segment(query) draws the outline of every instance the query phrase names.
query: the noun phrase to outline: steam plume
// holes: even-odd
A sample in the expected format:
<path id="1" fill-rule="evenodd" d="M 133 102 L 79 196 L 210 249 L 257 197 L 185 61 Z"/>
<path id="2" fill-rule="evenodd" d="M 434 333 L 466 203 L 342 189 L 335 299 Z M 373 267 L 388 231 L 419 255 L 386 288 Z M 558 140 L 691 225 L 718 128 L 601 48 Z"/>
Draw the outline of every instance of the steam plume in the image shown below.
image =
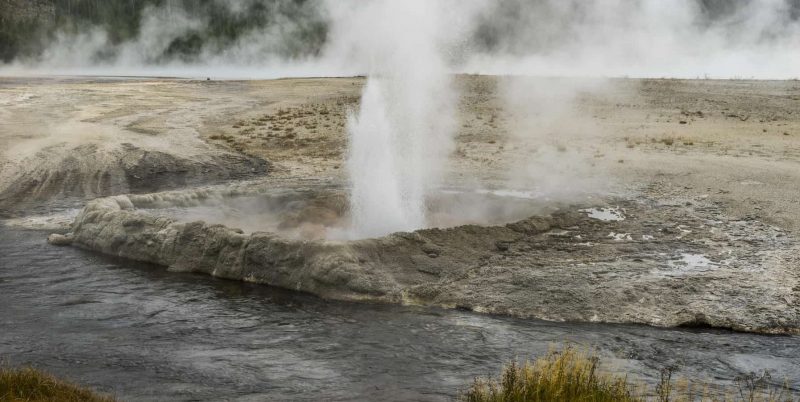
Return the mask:
<path id="1" fill-rule="evenodd" d="M 334 54 L 345 54 L 363 63 L 370 73 L 363 95 L 359 114 L 350 117 L 348 127 L 351 144 L 347 165 L 353 187 L 351 198 L 354 232 L 355 236 L 376 236 L 395 231 L 416 229 L 426 225 L 425 200 L 431 190 L 437 186 L 444 164 L 451 149 L 457 95 L 452 86 L 443 51 L 460 35 L 459 26 L 465 21 L 446 17 L 449 9 L 466 3 L 452 2 L 431 3 L 424 0 L 405 1 L 381 0 L 351 8 L 340 29 L 334 29 Z"/>
<path id="2" fill-rule="evenodd" d="M 430 13 L 446 7 L 445 25 L 457 20 L 469 24 L 458 28 L 461 37 L 446 45 L 446 67 L 451 71 L 520 75 L 754 78 L 797 78 L 800 74 L 800 0 L 678 0 L 666 2 L 658 0 L 519 0 L 450 2 L 433 0 L 424 5 Z M 13 72 L 210 76 L 226 78 L 251 78 L 284 76 L 369 74 L 370 70 L 363 59 L 339 52 L 341 35 L 330 32 L 353 21 L 350 15 L 375 12 L 380 1 L 363 2 L 311 0 L 257 0 L 215 1 L 151 0 L 150 5 L 129 16 L 137 20 L 123 31 L 134 29 L 133 35 L 123 35 L 119 28 L 89 20 L 64 27 L 56 25 L 40 45 L 36 31 L 20 39 L 19 49 L 7 49 L 13 61 L 2 70 L 6 74 Z M 13 19 L 3 21 L 14 33 L 31 24 L 45 26 L 47 18 L 15 24 Z M 353 27 L 353 32 L 365 36 L 364 45 L 378 35 Z M 414 34 L 417 28 L 411 20 L 400 36 Z"/>

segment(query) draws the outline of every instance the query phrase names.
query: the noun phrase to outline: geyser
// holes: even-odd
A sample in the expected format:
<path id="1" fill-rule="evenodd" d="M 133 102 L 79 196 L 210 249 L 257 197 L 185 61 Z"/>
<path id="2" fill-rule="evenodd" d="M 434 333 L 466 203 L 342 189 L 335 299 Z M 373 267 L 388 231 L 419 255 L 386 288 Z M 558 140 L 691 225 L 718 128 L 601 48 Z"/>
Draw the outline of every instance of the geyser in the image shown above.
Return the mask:
<path id="1" fill-rule="evenodd" d="M 365 86 L 358 114 L 349 116 L 348 129 L 350 144 L 348 153 L 347 166 L 351 184 L 350 211 L 352 219 L 351 233 L 353 237 L 375 237 L 398 231 L 408 231 L 424 227 L 426 223 L 426 199 L 432 189 L 438 184 L 440 172 L 445 161 L 451 138 L 451 129 L 440 123 L 451 119 L 452 110 L 448 105 L 441 105 L 437 108 L 428 109 L 430 102 L 422 102 L 422 109 L 404 92 L 406 85 L 417 86 L 419 81 L 406 81 L 396 78 L 370 78 Z M 413 89 L 422 97 L 432 97 L 432 87 L 418 86 Z M 433 111 L 438 109 L 442 120 L 437 122 Z"/>
<path id="2" fill-rule="evenodd" d="M 360 7 L 347 19 L 336 49 L 353 55 L 363 63 L 369 72 L 359 111 L 348 119 L 349 147 L 347 165 L 352 188 L 351 201 L 351 236 L 356 238 L 380 236 L 393 232 L 417 229 L 426 226 L 426 197 L 439 185 L 442 172 L 452 145 L 457 95 L 452 86 L 448 68 L 443 52 L 459 35 L 458 21 L 449 21 L 447 10 L 456 3 L 417 1 L 377 1 Z"/>
<path id="3" fill-rule="evenodd" d="M 387 102 L 384 93 L 383 84 L 380 80 L 374 79 L 367 83 L 362 96 L 361 108 L 357 116 L 351 115 L 348 122 L 350 145 L 348 164 L 349 174 L 352 182 L 351 203 L 352 228 L 354 236 L 376 236 L 398 230 L 412 230 L 425 224 L 423 190 L 419 181 L 412 180 L 402 172 L 403 156 L 398 151 L 402 145 L 398 133 L 394 129 L 388 118 Z"/>

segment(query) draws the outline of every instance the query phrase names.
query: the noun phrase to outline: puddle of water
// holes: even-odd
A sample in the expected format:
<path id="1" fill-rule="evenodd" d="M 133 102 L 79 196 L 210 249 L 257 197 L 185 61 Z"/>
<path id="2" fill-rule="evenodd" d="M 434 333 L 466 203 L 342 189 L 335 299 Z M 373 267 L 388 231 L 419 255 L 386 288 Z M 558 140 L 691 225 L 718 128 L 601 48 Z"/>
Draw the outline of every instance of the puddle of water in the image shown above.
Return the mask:
<path id="1" fill-rule="evenodd" d="M 714 267 L 720 265 L 712 261 L 702 254 L 682 253 L 679 258 L 670 260 L 668 262 L 669 267 L 681 271 L 707 271 Z"/>
<path id="2" fill-rule="evenodd" d="M 536 199 L 541 198 L 541 195 L 536 193 L 532 191 L 525 191 L 510 189 L 504 189 L 492 190 L 484 189 L 480 189 L 475 191 L 476 193 L 481 194 L 485 194 L 494 195 L 500 197 L 505 197 L 525 199 Z"/>
<path id="3" fill-rule="evenodd" d="M 580 211 L 587 213 L 588 217 L 599 220 L 604 221 L 621 221 L 626 219 L 622 211 L 617 207 L 611 207 L 607 208 L 594 208 L 584 209 Z"/>

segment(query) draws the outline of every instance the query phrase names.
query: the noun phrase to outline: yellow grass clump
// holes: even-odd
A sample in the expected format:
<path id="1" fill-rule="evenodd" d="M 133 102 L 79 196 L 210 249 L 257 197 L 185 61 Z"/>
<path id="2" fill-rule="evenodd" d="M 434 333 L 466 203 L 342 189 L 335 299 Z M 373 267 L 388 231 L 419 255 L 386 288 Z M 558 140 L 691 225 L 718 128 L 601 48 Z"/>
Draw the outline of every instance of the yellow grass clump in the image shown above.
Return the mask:
<path id="1" fill-rule="evenodd" d="M 7 402 L 107 402 L 114 402 L 114 398 L 99 395 L 88 389 L 58 379 L 51 375 L 32 368 L 13 369 L 0 367 L 0 401 Z"/>
<path id="2" fill-rule="evenodd" d="M 546 357 L 520 365 L 514 362 L 505 367 L 499 380 L 477 379 L 461 399 L 470 402 L 500 402 L 533 401 L 571 402 L 575 401 L 610 402 L 640 401 L 634 395 L 634 391 L 625 378 L 611 376 L 598 373 L 598 358 L 581 353 L 572 348 L 566 348 L 559 352 L 552 352 Z"/>
<path id="3" fill-rule="evenodd" d="M 703 382 L 682 379 L 673 381 L 673 368 L 662 370 L 660 384 L 653 389 L 630 382 L 627 377 L 601 372 L 599 368 L 599 358 L 593 354 L 579 351 L 572 347 L 561 349 L 552 351 L 545 357 L 520 364 L 513 362 L 506 366 L 498 379 L 476 378 L 473 384 L 460 395 L 460 400 L 466 402 L 644 402 L 652 401 L 661 402 L 792 402 L 796 400 L 786 386 L 778 389 L 770 387 L 768 374 L 760 376 L 753 374 L 736 379 L 736 387 L 715 387 Z"/>

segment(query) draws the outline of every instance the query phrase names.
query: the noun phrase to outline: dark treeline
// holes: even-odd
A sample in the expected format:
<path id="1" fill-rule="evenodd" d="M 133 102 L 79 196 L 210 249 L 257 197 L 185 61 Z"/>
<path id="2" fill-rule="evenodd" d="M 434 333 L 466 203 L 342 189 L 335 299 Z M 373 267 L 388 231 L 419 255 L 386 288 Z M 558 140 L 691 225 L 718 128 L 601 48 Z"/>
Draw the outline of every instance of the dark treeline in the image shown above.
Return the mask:
<path id="1" fill-rule="evenodd" d="M 545 51 L 554 45 L 563 44 L 565 35 L 571 32 L 570 25 L 587 16 L 587 10 L 597 6 L 597 0 L 503 0 L 493 2 L 488 12 L 481 16 L 473 41 L 476 48 L 489 51 L 500 49 L 516 54 L 524 54 L 537 51 Z M 749 6 L 761 7 L 762 0 L 694 0 L 697 12 L 695 24 L 699 28 L 706 28 L 720 24 L 726 24 L 735 29 L 736 20 L 748 17 L 748 13 L 741 13 Z M 800 18 L 800 0 L 784 0 L 789 20 L 796 24 Z M 628 0 L 629 7 L 634 7 L 641 1 L 636 0 Z M 529 35 L 532 25 L 536 30 L 536 36 Z M 567 15 L 576 20 L 559 20 Z M 666 3 L 672 0 L 662 0 Z"/>
<path id="2" fill-rule="evenodd" d="M 309 56 L 318 53 L 325 42 L 327 31 L 327 22 L 319 6 L 320 0 L 0 0 L 0 63 L 15 60 L 35 60 L 51 45 L 58 34 L 76 34 L 98 28 L 107 35 L 108 44 L 93 57 L 98 60 L 113 60 L 119 49 L 115 46 L 137 38 L 141 33 L 143 19 L 147 13 L 163 13 L 161 20 L 164 25 L 188 16 L 200 23 L 197 27 L 169 38 L 168 46 L 143 62 L 154 63 L 175 60 L 190 62 L 196 60 L 203 51 L 212 53 L 229 47 L 243 36 L 261 29 L 274 28 L 271 32 L 280 34 L 269 52 L 283 58 Z M 522 53 L 544 48 L 558 42 L 563 32 L 559 29 L 548 31 L 547 26 L 539 28 L 534 37 L 524 36 L 530 28 L 529 15 L 548 16 L 557 0 L 505 0 L 493 2 L 478 25 L 470 44 L 478 50 L 491 51 L 499 49 Z M 760 0 L 697 0 L 699 25 L 708 25 L 727 20 L 744 6 Z M 785 0 L 789 8 L 789 19 L 795 21 L 800 20 L 800 0 Z M 581 7 L 586 7 L 589 2 L 571 1 L 575 16 L 581 16 Z M 630 0 L 633 5 L 638 0 Z"/>
<path id="3" fill-rule="evenodd" d="M 107 35 L 111 45 L 119 44 L 136 38 L 139 34 L 143 16 L 148 11 L 168 14 L 164 21 L 169 21 L 170 13 L 185 15 L 203 22 L 202 27 L 190 31 L 179 37 L 174 38 L 158 61 L 174 59 L 190 61 L 197 56 L 204 46 L 224 48 L 237 40 L 241 35 L 276 24 L 284 25 L 291 21 L 291 28 L 287 33 L 286 44 L 280 50 L 283 57 L 296 57 L 317 53 L 325 39 L 327 26 L 313 0 L 60 0 L 0 0 L 0 60 L 8 62 L 14 59 L 35 59 L 60 32 L 68 34 L 83 32 L 91 28 L 101 28 Z M 107 55 L 99 54 L 99 58 L 114 56 L 112 47 Z"/>

